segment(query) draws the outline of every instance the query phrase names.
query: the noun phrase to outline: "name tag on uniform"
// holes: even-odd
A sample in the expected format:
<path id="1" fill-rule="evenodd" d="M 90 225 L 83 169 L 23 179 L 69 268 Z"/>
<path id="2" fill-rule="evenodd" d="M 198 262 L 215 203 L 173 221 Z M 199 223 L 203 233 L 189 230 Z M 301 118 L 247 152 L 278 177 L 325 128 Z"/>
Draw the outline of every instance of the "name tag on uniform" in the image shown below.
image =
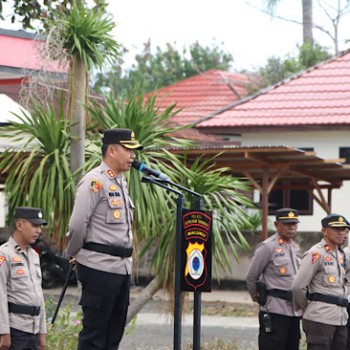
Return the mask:
<path id="1" fill-rule="evenodd" d="M 109 197 L 118 196 L 120 196 L 120 193 L 118 192 L 110 192 L 108 193 Z"/>

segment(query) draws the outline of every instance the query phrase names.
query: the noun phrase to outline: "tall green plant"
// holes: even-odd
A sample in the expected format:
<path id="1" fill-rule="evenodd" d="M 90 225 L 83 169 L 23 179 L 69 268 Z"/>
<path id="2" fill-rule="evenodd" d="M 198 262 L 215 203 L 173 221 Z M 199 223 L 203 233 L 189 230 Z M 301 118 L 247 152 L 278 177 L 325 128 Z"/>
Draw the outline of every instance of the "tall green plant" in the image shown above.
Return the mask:
<path id="1" fill-rule="evenodd" d="M 114 29 L 115 25 L 111 17 L 106 11 L 107 4 L 102 0 L 94 8 L 88 8 L 82 0 L 74 0 L 72 8 L 69 10 L 59 11 L 54 20 L 50 22 L 50 29 L 53 33 L 51 40 L 62 42 L 62 46 L 61 59 L 65 58 L 70 64 L 70 86 L 69 90 L 70 96 L 69 110 L 68 114 L 72 122 L 71 133 L 71 167 L 74 172 L 83 167 L 84 161 L 86 125 L 85 122 L 85 109 L 84 107 L 87 103 L 88 79 L 88 72 L 93 67 L 101 68 L 106 60 L 112 62 L 118 55 L 118 50 L 119 46 L 110 33 Z"/>
<path id="2" fill-rule="evenodd" d="M 4 192 L 8 203 L 8 218 L 12 219 L 16 206 L 32 206 L 44 208 L 44 214 L 53 238 L 58 241 L 66 231 L 73 204 L 75 192 L 74 178 L 79 174 L 73 174 L 69 165 L 70 155 L 70 122 L 66 120 L 64 113 L 63 99 L 62 98 L 56 112 L 54 105 L 45 107 L 36 105 L 31 113 L 25 113 L 23 117 L 17 115 L 19 122 L 13 122 L 5 128 L 0 138 L 5 138 L 10 147 L 3 152 L 0 157 L 0 164 L 1 174 L 6 176 Z"/>

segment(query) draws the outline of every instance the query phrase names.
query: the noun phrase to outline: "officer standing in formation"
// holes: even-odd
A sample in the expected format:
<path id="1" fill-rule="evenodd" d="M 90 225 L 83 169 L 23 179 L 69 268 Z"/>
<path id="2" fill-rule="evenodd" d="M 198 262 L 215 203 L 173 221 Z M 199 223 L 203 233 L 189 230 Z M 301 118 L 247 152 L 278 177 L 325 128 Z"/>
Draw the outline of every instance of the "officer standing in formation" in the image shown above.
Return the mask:
<path id="1" fill-rule="evenodd" d="M 346 326 L 348 317 L 347 310 L 348 301 L 347 296 L 345 272 L 346 274 L 346 257 L 340 246 L 343 244 L 348 233 L 350 225 L 344 216 L 337 214 L 330 214 L 321 220 L 322 228 L 323 238 L 320 242 L 309 249 L 305 254 L 302 260 L 301 266 L 297 274 L 293 283 L 293 300 L 295 307 L 303 309 L 303 329 L 306 334 L 306 338 L 309 350 L 346 350 L 347 330 Z"/>
<path id="2" fill-rule="evenodd" d="M 78 277 L 82 284 L 82 293 L 80 301 L 83 312 L 83 328 L 79 336 L 78 350 L 117 350 L 124 331 L 129 302 L 129 295 L 131 279 L 133 241 L 132 226 L 132 210 L 134 206 L 129 195 L 125 178 L 123 172 L 129 171 L 135 156 L 134 150 L 142 150 L 142 146 L 135 138 L 133 131 L 128 129 L 112 129 L 104 131 L 102 150 L 102 163 L 85 175 L 78 185 L 75 203 L 69 224 L 68 245 L 65 252 L 65 256 L 72 259 L 73 263 L 77 262 L 77 271 Z"/>
<path id="3" fill-rule="evenodd" d="M 46 319 L 43 294 L 41 284 L 41 273 L 39 256 L 30 245 L 34 243 L 41 234 L 41 225 L 47 224 L 43 217 L 42 210 L 38 208 L 28 207 L 18 207 L 15 212 L 14 219 L 14 231 L 8 241 L 0 246 L 0 349 L 3 350 L 9 349 L 14 350 L 41 350 L 45 348 L 46 338 Z"/>
<path id="4" fill-rule="evenodd" d="M 299 246 L 292 240 L 297 232 L 298 218 L 298 211 L 290 208 L 283 208 L 276 211 L 275 215 L 276 219 L 274 223 L 277 232 L 257 246 L 246 278 L 247 286 L 253 301 L 259 302 L 260 306 L 259 319 L 259 350 L 298 350 L 300 338 L 300 324 L 301 310 L 293 307 L 291 290 L 293 280 L 299 268 L 301 258 Z M 261 276 L 261 283 L 259 280 Z"/>

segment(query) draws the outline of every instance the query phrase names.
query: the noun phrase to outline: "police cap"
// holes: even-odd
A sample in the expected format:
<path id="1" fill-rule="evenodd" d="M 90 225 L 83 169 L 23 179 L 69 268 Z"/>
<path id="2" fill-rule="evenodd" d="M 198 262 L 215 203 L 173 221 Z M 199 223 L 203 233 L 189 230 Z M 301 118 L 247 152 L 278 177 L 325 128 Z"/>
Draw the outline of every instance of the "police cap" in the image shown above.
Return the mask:
<path id="1" fill-rule="evenodd" d="M 143 150 L 143 146 L 135 139 L 135 135 L 133 131 L 129 129 L 109 129 L 104 132 L 104 135 L 102 140 L 103 144 L 103 145 L 116 144 L 120 144 L 125 147 L 129 149 Z"/>
<path id="2" fill-rule="evenodd" d="M 280 208 L 282 209 L 278 209 L 275 213 L 276 220 L 277 222 L 286 223 L 299 223 L 298 216 L 299 218 L 299 214 L 297 210 L 290 208 Z"/>
<path id="3" fill-rule="evenodd" d="M 344 216 L 335 213 L 331 213 L 321 220 L 322 227 L 326 228 L 327 227 L 345 227 L 350 228 L 350 224 Z"/>
<path id="4" fill-rule="evenodd" d="M 41 208 L 27 207 L 17 207 L 15 211 L 14 218 L 19 219 L 23 219 L 27 220 L 36 225 L 47 225 L 47 223 L 43 218 L 43 211 Z"/>

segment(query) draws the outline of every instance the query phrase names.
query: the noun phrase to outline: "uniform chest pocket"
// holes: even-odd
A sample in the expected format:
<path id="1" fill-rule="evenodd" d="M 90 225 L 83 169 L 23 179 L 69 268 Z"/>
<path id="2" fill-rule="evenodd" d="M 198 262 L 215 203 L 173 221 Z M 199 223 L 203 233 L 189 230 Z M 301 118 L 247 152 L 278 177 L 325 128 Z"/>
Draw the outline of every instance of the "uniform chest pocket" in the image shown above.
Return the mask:
<path id="1" fill-rule="evenodd" d="M 338 283 L 338 271 L 337 266 L 333 265 L 331 266 L 324 266 L 324 286 L 330 286 L 337 285 Z"/>
<path id="2" fill-rule="evenodd" d="M 10 274 L 10 285 L 11 291 L 23 291 L 27 290 L 29 286 L 30 280 L 27 268 L 22 267 L 18 268 L 11 269 Z"/>
<path id="3" fill-rule="evenodd" d="M 273 260 L 275 273 L 279 276 L 290 276 L 291 274 L 291 267 L 289 259 L 285 257 L 278 257 Z"/>
<path id="4" fill-rule="evenodd" d="M 110 197 L 108 200 L 108 204 L 106 216 L 106 222 L 112 224 L 110 223 L 122 224 L 126 222 L 126 215 L 124 202 L 122 198 L 123 197 L 119 197 L 115 196 L 114 197 Z"/>

